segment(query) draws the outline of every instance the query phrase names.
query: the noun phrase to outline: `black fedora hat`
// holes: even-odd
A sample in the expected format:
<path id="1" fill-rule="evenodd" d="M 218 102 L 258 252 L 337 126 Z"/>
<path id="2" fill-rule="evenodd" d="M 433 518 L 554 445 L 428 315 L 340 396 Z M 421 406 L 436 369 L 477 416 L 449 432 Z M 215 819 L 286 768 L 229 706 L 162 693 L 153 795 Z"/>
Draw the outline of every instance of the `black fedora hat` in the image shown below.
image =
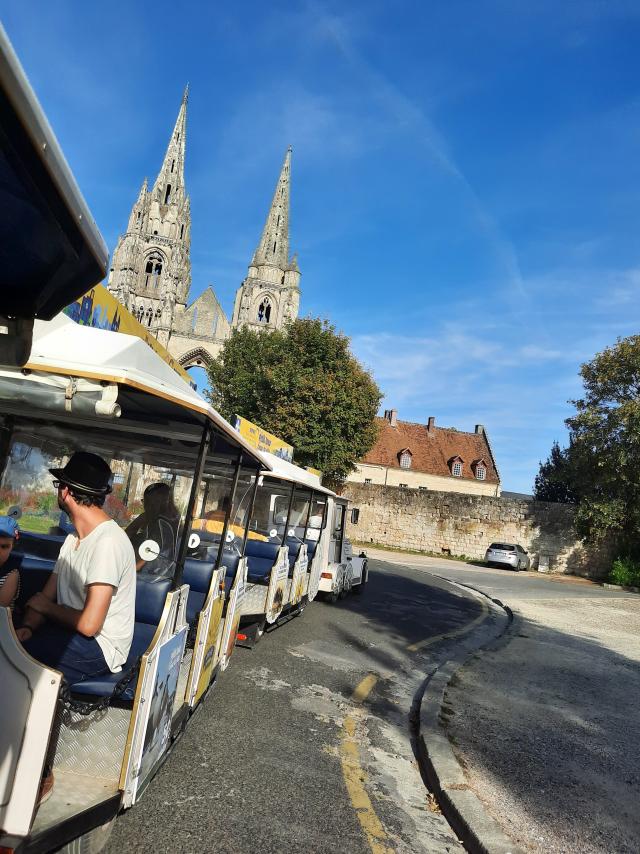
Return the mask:
<path id="1" fill-rule="evenodd" d="M 96 495 L 106 495 L 112 491 L 113 474 L 107 463 L 98 455 L 88 452 L 75 452 L 63 468 L 49 470 L 52 475 L 66 485 L 86 493 Z"/>

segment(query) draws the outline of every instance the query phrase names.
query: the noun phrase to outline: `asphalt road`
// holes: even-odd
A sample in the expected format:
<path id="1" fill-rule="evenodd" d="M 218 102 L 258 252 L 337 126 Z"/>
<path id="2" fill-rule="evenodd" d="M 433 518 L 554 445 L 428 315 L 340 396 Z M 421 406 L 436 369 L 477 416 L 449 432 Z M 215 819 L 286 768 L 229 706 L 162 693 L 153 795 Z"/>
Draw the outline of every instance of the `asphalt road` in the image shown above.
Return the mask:
<path id="1" fill-rule="evenodd" d="M 485 630 L 478 601 L 459 589 L 418 569 L 371 560 L 370 581 L 362 597 L 353 595 L 333 606 L 317 600 L 302 615 L 265 636 L 253 650 L 236 649 L 231 664 L 192 721 L 140 802 L 117 820 L 107 854 L 144 850 L 182 852 L 348 852 L 354 854 L 397 852 L 455 852 L 463 850 L 424 787 L 412 750 L 411 708 L 426 676 L 445 658 L 457 636 Z"/>
<path id="2" fill-rule="evenodd" d="M 420 557 L 394 555 L 388 559 L 413 562 L 426 572 L 435 573 L 475 587 L 511 606 L 515 620 L 501 640 L 470 660 L 456 675 L 447 690 L 443 714 L 449 739 L 464 770 L 467 784 L 518 849 L 545 854 L 600 854 L 605 851 L 633 854 L 639 850 L 640 830 L 640 715 L 640 596 L 619 590 L 607 590 L 583 579 L 503 571 Z"/>

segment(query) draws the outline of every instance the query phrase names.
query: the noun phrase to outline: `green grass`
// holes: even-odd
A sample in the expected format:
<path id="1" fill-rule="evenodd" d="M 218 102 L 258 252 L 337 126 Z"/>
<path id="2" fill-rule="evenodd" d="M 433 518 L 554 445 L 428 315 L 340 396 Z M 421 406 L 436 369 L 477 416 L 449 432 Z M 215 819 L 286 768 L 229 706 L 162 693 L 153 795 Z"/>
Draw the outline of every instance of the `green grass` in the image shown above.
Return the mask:
<path id="1" fill-rule="evenodd" d="M 23 514 L 18 523 L 21 529 L 34 533 L 43 533 L 48 534 L 51 527 L 56 524 L 50 517 L 25 513 Z"/>
<path id="2" fill-rule="evenodd" d="M 640 587 L 640 563 L 629 557 L 619 557 L 613 563 L 608 579 L 609 582 L 618 585 L 632 587 Z"/>
<path id="3" fill-rule="evenodd" d="M 371 542 L 363 542 L 352 540 L 352 546 L 365 549 L 368 547 L 385 551 L 426 556 L 447 560 L 453 560 L 478 565 L 486 565 L 485 561 L 467 556 L 463 554 L 459 555 L 449 554 L 423 550 L 410 549 L 393 546 L 389 546 L 384 544 Z"/>

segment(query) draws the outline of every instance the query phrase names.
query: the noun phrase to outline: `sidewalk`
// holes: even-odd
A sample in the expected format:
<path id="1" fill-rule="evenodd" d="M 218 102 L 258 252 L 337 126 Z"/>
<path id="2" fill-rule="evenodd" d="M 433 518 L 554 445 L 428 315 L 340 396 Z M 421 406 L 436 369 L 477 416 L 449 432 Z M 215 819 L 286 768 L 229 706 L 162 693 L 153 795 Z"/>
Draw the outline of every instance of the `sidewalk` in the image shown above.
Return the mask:
<path id="1" fill-rule="evenodd" d="M 467 779 L 467 783 L 517 846 L 529 851 L 592 854 L 603 852 L 638 852 L 640 844 L 640 598 L 601 596 L 595 588 L 592 596 L 526 599 L 513 596 L 505 601 L 514 611 L 515 620 L 507 636 L 459 670 L 446 691 L 443 715 L 450 741 Z"/>

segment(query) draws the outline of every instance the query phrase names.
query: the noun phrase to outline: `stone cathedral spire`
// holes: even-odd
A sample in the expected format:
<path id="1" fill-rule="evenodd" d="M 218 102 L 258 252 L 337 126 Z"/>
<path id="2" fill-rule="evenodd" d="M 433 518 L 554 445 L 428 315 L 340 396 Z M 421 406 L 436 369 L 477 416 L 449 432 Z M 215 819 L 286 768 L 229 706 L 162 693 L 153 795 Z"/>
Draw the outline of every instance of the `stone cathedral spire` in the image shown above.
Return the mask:
<path id="1" fill-rule="evenodd" d="M 291 155 L 292 150 L 290 146 L 287 151 L 260 241 L 252 260 L 254 266 L 270 264 L 283 268 L 287 266 L 289 259 L 289 236 L 288 232 L 289 212 Z"/>
<path id="2" fill-rule="evenodd" d="M 289 259 L 289 216 L 292 148 L 288 147 L 259 244 L 255 251 L 245 280 L 237 291 L 232 322 L 232 327 L 250 326 L 256 328 L 272 330 L 282 328 L 286 323 L 295 319 L 298 314 L 300 294 L 299 289 L 300 274 L 296 258 Z"/>
<path id="3" fill-rule="evenodd" d="M 188 87 L 184 93 L 175 125 L 157 179 L 149 191 L 146 177 L 130 215 L 126 233 L 120 236 L 113 256 L 107 287 L 166 347 L 177 319 L 185 309 L 191 280 L 190 263 L 190 202 L 185 188 L 184 173 Z"/>
<path id="4" fill-rule="evenodd" d="M 184 92 L 182 101 L 173 132 L 166 151 L 162 165 L 152 191 L 165 204 L 169 204 L 172 198 L 179 194 L 184 198 L 185 192 L 184 169 L 186 142 L 186 123 L 189 85 L 187 85 Z"/>

